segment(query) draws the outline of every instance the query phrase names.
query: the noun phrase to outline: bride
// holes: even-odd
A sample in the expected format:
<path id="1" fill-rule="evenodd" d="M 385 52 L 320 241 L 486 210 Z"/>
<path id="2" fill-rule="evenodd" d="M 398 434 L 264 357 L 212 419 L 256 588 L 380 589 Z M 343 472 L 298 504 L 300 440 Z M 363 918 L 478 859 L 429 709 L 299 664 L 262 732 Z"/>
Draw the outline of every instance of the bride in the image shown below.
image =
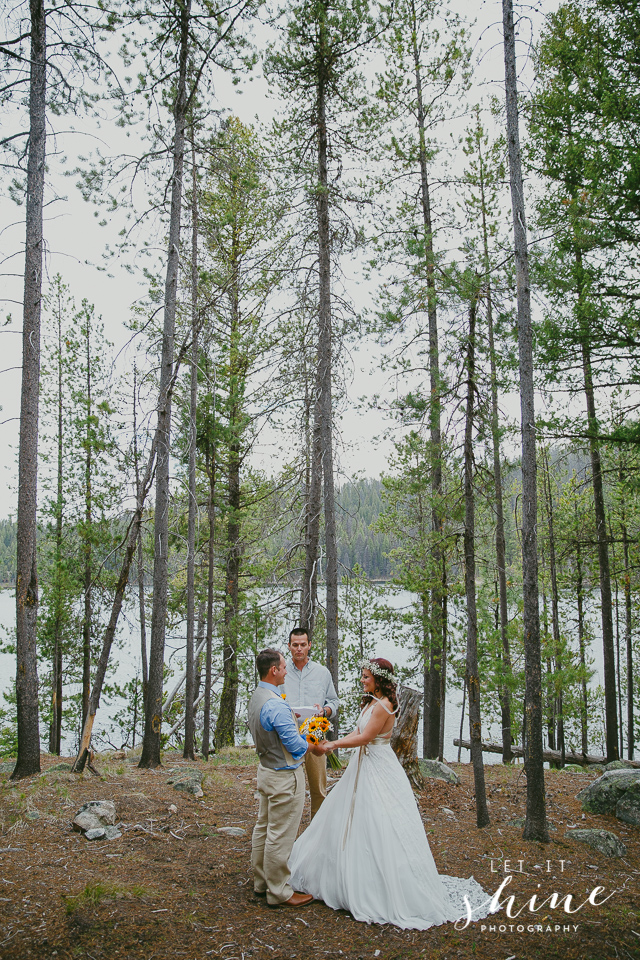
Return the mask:
<path id="1" fill-rule="evenodd" d="M 472 915 L 474 920 L 489 914 L 489 898 L 473 878 L 467 880 L 439 876 L 428 844 L 418 808 L 405 773 L 389 744 L 397 710 L 396 683 L 391 662 L 381 658 L 361 661 L 363 690 L 362 709 L 354 732 L 331 743 L 331 748 L 356 748 L 345 773 L 326 798 L 307 830 L 296 840 L 289 863 L 293 888 L 311 894 L 333 908 L 349 910 L 356 920 L 393 924 L 404 929 L 421 929 Z"/>

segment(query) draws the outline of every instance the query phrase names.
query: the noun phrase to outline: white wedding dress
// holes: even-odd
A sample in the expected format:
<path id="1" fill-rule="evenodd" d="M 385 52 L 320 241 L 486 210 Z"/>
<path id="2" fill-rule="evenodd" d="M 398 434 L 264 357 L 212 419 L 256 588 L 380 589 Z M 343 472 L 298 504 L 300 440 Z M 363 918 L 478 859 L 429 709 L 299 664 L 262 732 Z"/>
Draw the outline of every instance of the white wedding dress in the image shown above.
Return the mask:
<path id="1" fill-rule="evenodd" d="M 424 828 L 409 781 L 390 744 L 391 732 L 378 736 L 366 746 L 355 750 L 341 779 L 332 789 L 308 828 L 295 842 L 289 863 L 292 889 L 312 894 L 331 908 L 348 910 L 356 920 L 391 924 L 406 929 L 426 929 L 433 925 L 468 917 L 466 897 L 475 920 L 488 915 L 490 898 L 473 878 L 467 880 L 439 875 L 429 847 Z M 360 713 L 357 730 L 363 731 L 371 715 L 373 703 Z"/>

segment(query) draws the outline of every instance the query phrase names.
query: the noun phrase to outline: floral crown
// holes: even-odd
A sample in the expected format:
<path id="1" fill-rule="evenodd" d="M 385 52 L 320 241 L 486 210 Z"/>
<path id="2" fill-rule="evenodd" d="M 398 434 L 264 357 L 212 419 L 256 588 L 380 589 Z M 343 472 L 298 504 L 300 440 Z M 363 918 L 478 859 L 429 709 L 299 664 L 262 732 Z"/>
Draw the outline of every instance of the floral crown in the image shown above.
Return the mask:
<path id="1" fill-rule="evenodd" d="M 375 676 L 383 677 L 395 685 L 397 684 L 397 677 L 390 671 L 385 669 L 375 662 L 364 658 L 359 663 L 359 668 L 368 670 L 370 672 Z"/>

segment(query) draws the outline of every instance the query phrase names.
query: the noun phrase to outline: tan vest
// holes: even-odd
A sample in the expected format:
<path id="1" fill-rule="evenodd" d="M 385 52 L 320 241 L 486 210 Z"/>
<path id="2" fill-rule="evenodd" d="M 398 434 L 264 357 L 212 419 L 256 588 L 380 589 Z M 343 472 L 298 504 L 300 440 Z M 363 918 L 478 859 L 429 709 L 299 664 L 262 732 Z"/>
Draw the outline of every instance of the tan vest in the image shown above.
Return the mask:
<path id="1" fill-rule="evenodd" d="M 265 731 L 260 722 L 260 713 L 263 706 L 269 699 L 281 699 L 276 693 L 263 687 L 257 687 L 252 696 L 248 706 L 248 725 L 254 741 L 261 765 L 272 770 L 288 766 L 293 766 L 296 762 L 292 756 L 282 743 L 276 731 Z M 296 720 L 292 710 L 292 717 Z"/>

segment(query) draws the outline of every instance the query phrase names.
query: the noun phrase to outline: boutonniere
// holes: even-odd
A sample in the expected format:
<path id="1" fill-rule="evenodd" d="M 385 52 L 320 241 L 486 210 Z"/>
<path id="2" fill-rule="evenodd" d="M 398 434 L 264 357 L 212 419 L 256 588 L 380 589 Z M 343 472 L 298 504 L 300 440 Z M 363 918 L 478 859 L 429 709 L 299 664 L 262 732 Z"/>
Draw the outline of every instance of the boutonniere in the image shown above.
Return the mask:
<path id="1" fill-rule="evenodd" d="M 286 700 L 286 693 L 283 693 L 280 695 L 283 700 Z"/>

